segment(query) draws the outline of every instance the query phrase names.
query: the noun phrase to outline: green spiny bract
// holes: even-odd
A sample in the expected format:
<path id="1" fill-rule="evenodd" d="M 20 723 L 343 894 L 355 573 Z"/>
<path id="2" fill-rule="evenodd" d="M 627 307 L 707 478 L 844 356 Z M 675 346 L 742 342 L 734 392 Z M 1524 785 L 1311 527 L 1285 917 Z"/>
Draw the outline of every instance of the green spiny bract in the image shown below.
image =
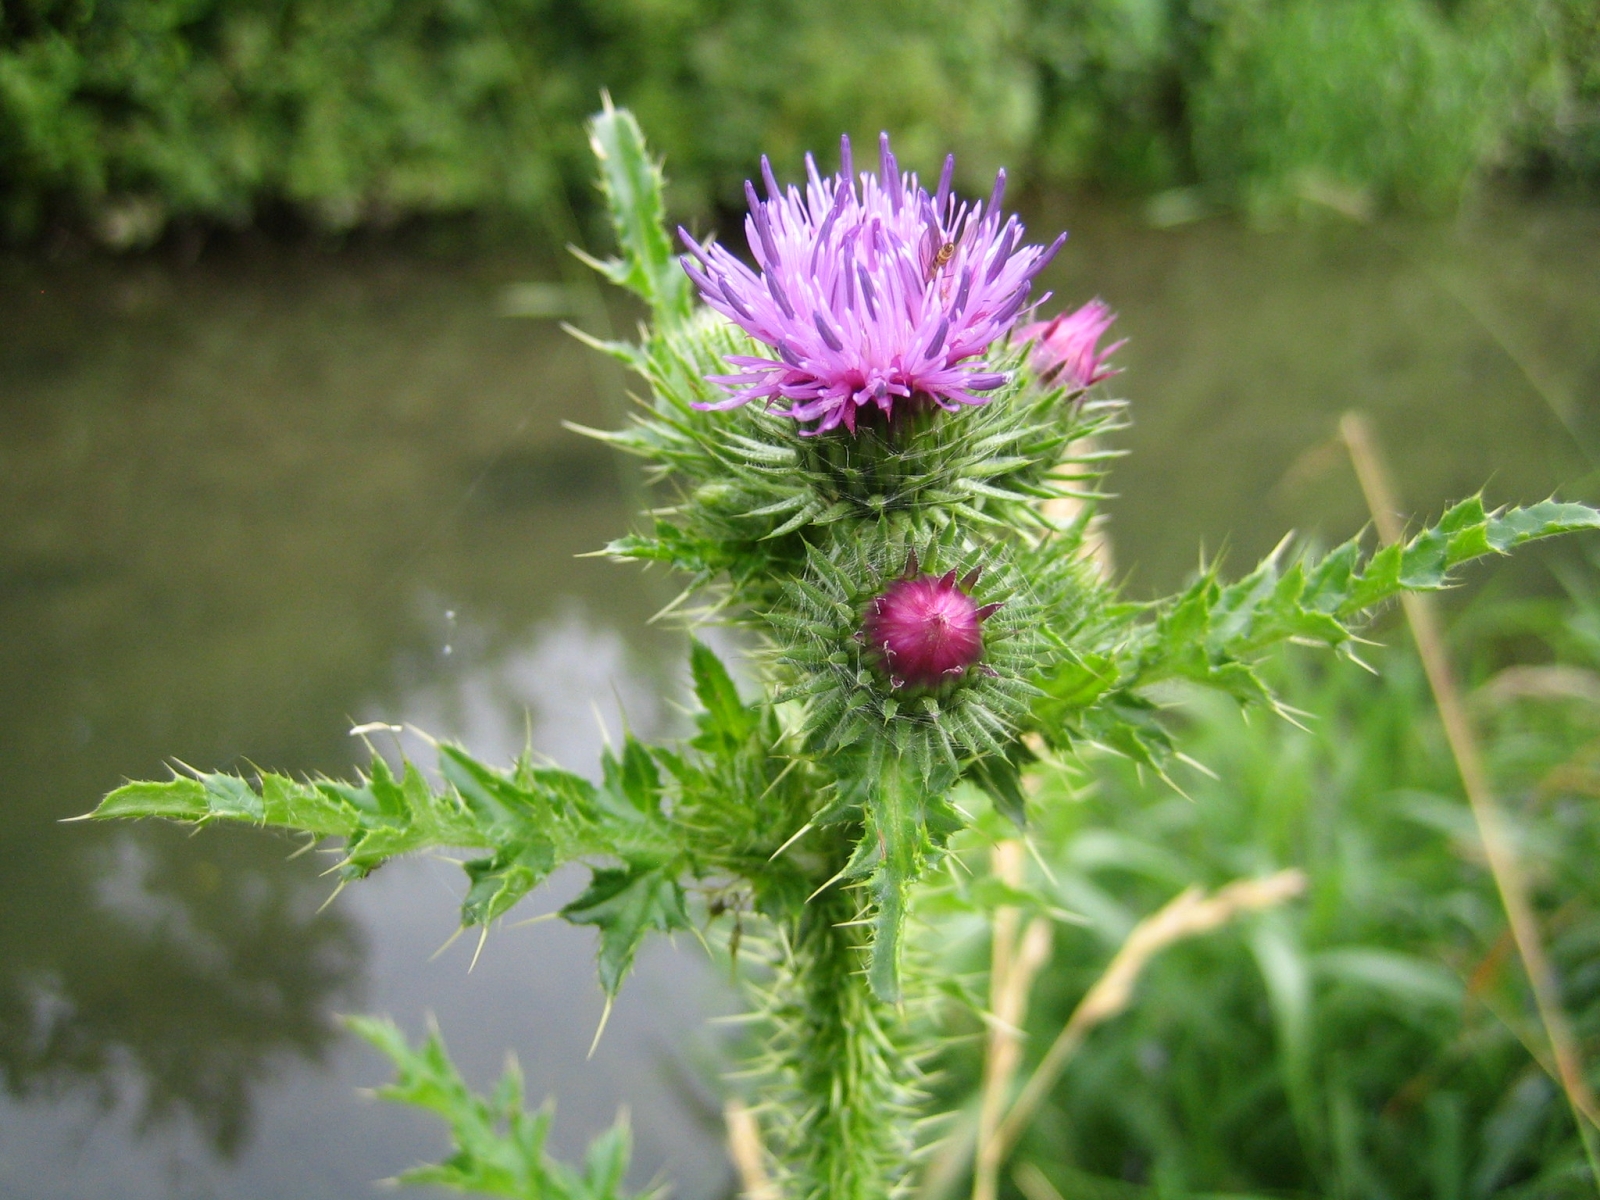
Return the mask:
<path id="1" fill-rule="evenodd" d="M 651 529 L 613 541 L 607 551 L 621 560 L 664 562 L 688 573 L 692 586 L 729 585 L 736 618 L 770 607 L 773 586 L 804 568 L 807 547 L 853 536 L 860 523 L 888 520 L 904 526 L 972 529 L 1003 539 L 1051 529 L 1041 506 L 1058 497 L 1092 502 L 1110 453 L 1094 439 L 1123 425 L 1123 403 L 1032 385 L 1021 347 L 1010 348 L 1001 362 L 1014 379 L 987 404 L 957 415 L 925 413 L 889 424 L 865 422 L 857 434 L 807 436 L 791 418 L 751 405 L 728 413 L 696 409 L 721 395 L 704 377 L 723 368 L 724 356 L 752 353 L 754 342 L 703 308 L 689 322 L 646 332 L 642 344 L 594 343 L 645 378 L 652 394 L 624 431 L 583 431 L 647 462 L 647 478 L 666 487 L 666 504 L 650 512 Z"/>
<path id="2" fill-rule="evenodd" d="M 774 635 L 774 677 L 784 686 L 774 699 L 803 701 L 808 748 L 825 760 L 846 752 L 855 770 L 871 780 L 892 767 L 937 792 L 984 756 L 1002 756 L 1030 725 L 1030 703 L 1041 694 L 1031 682 L 1053 657 L 1054 646 L 1043 621 L 1046 611 L 1000 545 L 965 545 L 948 529 L 919 544 L 904 533 L 882 526 L 863 531 L 861 541 L 835 546 L 833 555 L 811 547 L 806 574 L 785 585 L 781 604 L 765 615 Z M 999 605 L 983 625 L 983 658 L 936 688 L 900 687 L 877 659 L 862 627 L 869 605 L 892 581 L 907 574 L 907 566 L 939 575 L 955 571 L 979 603 Z"/>

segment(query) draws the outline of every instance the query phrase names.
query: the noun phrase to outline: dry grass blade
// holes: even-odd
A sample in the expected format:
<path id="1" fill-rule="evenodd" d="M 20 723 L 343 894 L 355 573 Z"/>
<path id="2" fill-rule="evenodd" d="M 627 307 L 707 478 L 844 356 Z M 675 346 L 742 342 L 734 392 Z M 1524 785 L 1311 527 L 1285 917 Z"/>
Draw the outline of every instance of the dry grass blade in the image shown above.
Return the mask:
<path id="1" fill-rule="evenodd" d="M 1033 1163 L 1024 1163 L 1013 1173 L 1013 1179 L 1028 1200 L 1064 1200 L 1059 1191 Z"/>
<path id="2" fill-rule="evenodd" d="M 1475 692 L 1472 697 L 1474 704 L 1500 705 L 1517 699 L 1574 700 L 1600 707 L 1600 674 L 1580 668 L 1558 664 L 1550 665 L 1509 667 L 1501 671 Z"/>
<path id="3" fill-rule="evenodd" d="M 734 1165 L 740 1181 L 740 1194 L 747 1200 L 780 1200 L 780 1192 L 767 1171 L 765 1152 L 758 1123 L 754 1113 L 741 1099 L 734 1097 L 725 1102 L 724 1113 L 729 1155 Z"/>
<path id="4" fill-rule="evenodd" d="M 1209 897 L 1197 886 L 1186 889 L 1161 909 L 1139 923 L 1113 957 L 1106 970 L 1085 995 L 987 1143 L 980 1143 L 980 1159 L 985 1153 L 1002 1162 L 1090 1029 L 1127 1009 L 1133 989 L 1146 964 L 1162 950 L 1180 940 L 1210 932 L 1240 914 L 1273 907 L 1304 892 L 1307 881 L 1301 870 L 1289 869 L 1258 880 L 1241 880 L 1228 884 Z"/>
<path id="5" fill-rule="evenodd" d="M 1049 957 L 1052 930 L 1047 919 L 1035 916 L 1029 923 L 1018 945 L 1016 931 L 1022 915 L 1015 907 L 1005 906 L 996 911 L 993 928 L 990 991 L 990 1020 L 978 1119 L 978 1158 L 975 1165 L 973 1200 L 996 1200 L 1001 1159 L 993 1151 L 996 1145 L 993 1134 L 1002 1116 L 1021 1059 L 1023 1026 L 1032 982 Z M 1020 841 L 1012 839 L 995 845 L 992 865 L 997 876 L 1013 888 L 1022 884 L 1025 849 Z"/>
<path id="6" fill-rule="evenodd" d="M 1547 1036 L 1559 1076 L 1593 1172 L 1600 1183 L 1600 1156 L 1595 1145 L 1596 1103 L 1584 1074 L 1575 1035 L 1560 1000 L 1558 980 L 1543 943 L 1527 882 L 1490 784 L 1487 771 L 1450 664 L 1435 608 L 1427 596 L 1403 592 L 1402 603 L 1482 842 L 1483 850 L 1499 894 Z M 1339 426 L 1382 543 L 1398 541 L 1403 533 L 1394 494 L 1367 421 L 1358 413 L 1346 413 Z"/>

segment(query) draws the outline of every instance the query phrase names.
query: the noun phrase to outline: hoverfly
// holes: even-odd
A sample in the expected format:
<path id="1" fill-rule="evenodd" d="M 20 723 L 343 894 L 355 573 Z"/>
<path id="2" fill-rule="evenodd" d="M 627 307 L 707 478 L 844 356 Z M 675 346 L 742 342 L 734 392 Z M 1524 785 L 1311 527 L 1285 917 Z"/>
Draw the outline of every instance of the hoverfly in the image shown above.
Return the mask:
<path id="1" fill-rule="evenodd" d="M 944 242 L 939 247 L 931 260 L 927 271 L 926 282 L 931 283 L 937 275 L 951 260 L 955 256 L 956 242 Z"/>

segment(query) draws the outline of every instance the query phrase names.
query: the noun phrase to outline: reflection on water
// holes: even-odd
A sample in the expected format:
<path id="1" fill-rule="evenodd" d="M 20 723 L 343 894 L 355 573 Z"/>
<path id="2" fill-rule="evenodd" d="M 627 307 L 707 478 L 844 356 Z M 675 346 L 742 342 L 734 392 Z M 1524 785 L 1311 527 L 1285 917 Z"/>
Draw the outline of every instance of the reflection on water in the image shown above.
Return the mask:
<path id="1" fill-rule="evenodd" d="M 328 1011 L 335 1002 L 349 1003 L 361 956 L 360 932 L 343 916 L 315 913 L 317 902 L 304 878 L 262 866 L 261 856 L 236 836 L 218 840 L 197 855 L 170 837 L 154 836 L 98 844 L 76 863 L 54 862 L 55 886 L 35 891 L 39 879 L 9 875 L 4 882 L 7 917 L 3 947 L 3 1067 L 9 1091 L 22 1098 L 43 1098 L 82 1090 L 108 1109 L 127 1096 L 140 1131 L 180 1116 L 190 1119 L 223 1157 L 235 1156 L 248 1129 L 252 1088 L 273 1074 L 274 1060 L 291 1054 L 315 1063 L 325 1060 L 335 1035 Z"/>
<path id="2" fill-rule="evenodd" d="M 412 663 L 404 674 L 415 680 L 392 703 L 373 705 L 375 719 L 407 723 L 428 731 L 450 730 L 491 761 L 508 761 L 531 742 L 544 753 L 561 746 L 561 760 L 598 779 L 599 756 L 606 739 L 618 737 L 624 724 L 639 732 L 663 729 L 664 706 L 660 680 L 644 676 L 630 665 L 629 645 L 618 627 L 598 624 L 569 596 L 561 611 L 528 631 L 522 644 L 493 655 L 469 654 L 480 661 L 448 674 L 425 663 Z M 451 657 L 459 655 L 472 632 L 449 629 Z M 422 762 L 426 754 L 406 740 L 408 752 Z"/>
<path id="3" fill-rule="evenodd" d="M 559 429 L 562 417 L 597 421 L 588 353 L 555 329 L 496 317 L 498 290 L 533 267 L 343 260 L 224 264 L 177 272 L 156 264 L 8 268 L 0 362 L 0 606 L 0 763 L 9 853 L 0 862 L 0 1066 L 12 1101 L 0 1122 L 0 1194 L 65 1196 L 354 1195 L 426 1152 L 407 1116 L 362 1109 L 352 1089 L 382 1077 L 375 1060 L 338 1037 L 331 1013 L 355 1007 L 388 1010 L 415 1030 L 434 1007 L 464 1060 L 488 1075 L 508 1047 L 521 1048 L 535 1094 L 569 1074 L 557 1136 L 577 1146 L 635 1089 L 669 1117 L 640 1121 L 641 1165 L 653 1171 L 684 1145 L 674 1169 L 714 1192 L 721 1173 L 715 1140 L 684 1126 L 660 1087 L 629 1088 L 626 1073 L 651 1075 L 702 1006 L 669 957 L 646 961 L 638 997 L 670 991 L 681 1018 L 661 1034 L 647 1013 L 615 1029 L 592 1065 L 581 1061 L 599 1011 L 587 931 L 505 934 L 525 969 L 496 978 L 497 938 L 470 981 L 459 953 L 426 963 L 451 930 L 458 871 L 446 863 L 401 864 L 317 915 L 329 888 L 316 855 L 288 860 L 295 843 L 250 831 L 56 825 L 123 778 L 161 772 L 166 754 L 190 762 L 340 771 L 360 756 L 344 732 L 353 720 L 402 716 L 499 754 L 522 746 L 527 709 L 541 749 L 578 763 L 594 758 L 600 718 L 658 729 L 660 685 L 676 672 L 676 641 L 643 628 L 666 595 L 601 563 L 574 560 L 621 529 L 631 508 L 611 458 Z M 555 1029 L 559 1050 L 541 1049 L 541 1032 Z"/>
<path id="4" fill-rule="evenodd" d="M 1197 547 L 1228 548 L 1236 567 L 1256 561 L 1288 527 L 1325 538 L 1346 538 L 1367 520 L 1361 493 L 1333 437 L 1340 412 L 1358 406 L 1372 415 L 1408 505 L 1429 513 L 1484 486 L 1496 502 L 1533 502 L 1588 475 L 1600 461 L 1600 210 L 1527 208 L 1465 215 L 1452 225 L 1365 227 L 1334 219 L 1317 226 L 1256 232 L 1229 221 L 1207 221 L 1172 232 L 1143 228 L 1124 213 L 1064 207 L 1038 225 L 1071 224 L 1074 235 L 1051 283 L 1069 301 L 1101 293 L 1120 311 L 1119 333 L 1131 338 L 1120 383 L 1133 399 L 1134 427 L 1123 440 L 1131 455 L 1112 476 L 1112 528 L 1120 567 L 1131 569 L 1136 593 L 1172 589 L 1195 565 Z"/>
<path id="5" fill-rule="evenodd" d="M 488 1079 L 509 1047 L 525 1062 L 533 1094 L 558 1093 L 557 1147 L 570 1154 L 626 1100 L 634 1107 L 641 1181 L 664 1169 L 688 1198 L 725 1191 L 701 1015 L 729 1000 L 689 948 L 645 953 L 594 1060 L 583 1059 L 601 1004 L 591 973 L 592 933 L 553 922 L 496 933 L 471 976 L 469 944 L 429 959 L 452 930 L 459 869 L 435 858 L 391 865 L 322 912 L 324 863 L 283 838 L 247 831 L 57 825 L 123 778 L 160 772 L 165 754 L 207 767 L 257 762 L 292 771 L 342 770 L 360 757 L 344 732 L 353 720 L 405 720 L 504 758 L 526 742 L 578 769 L 592 769 L 603 730 L 670 728 L 682 643 L 644 621 L 672 595 L 668 579 L 577 557 L 625 528 L 633 505 L 629 475 L 558 422 L 607 423 L 588 353 L 549 325 L 496 315 L 505 285 L 551 274 L 539 261 L 424 262 L 400 256 L 278 257 L 197 264 L 0 265 L 0 499 L 0 782 L 8 852 L 0 861 L 0 1194 L 24 1197 L 347 1197 L 439 1148 L 438 1131 L 409 1114 L 357 1102 L 351 1090 L 383 1076 L 374 1058 L 339 1035 L 330 1013 L 350 1008 L 391 1013 L 415 1032 L 431 1009 L 472 1077 Z M 1322 226 L 1260 233 L 1221 220 L 1158 233 L 1114 212 L 1066 206 L 1032 223 L 1073 225 L 1074 241 L 1049 283 L 1068 302 L 1101 293 L 1121 312 L 1135 421 L 1112 515 L 1117 554 L 1137 593 L 1177 582 L 1201 541 L 1253 558 L 1287 526 L 1337 538 L 1363 523 L 1358 491 L 1328 442 L 1337 414 L 1354 403 L 1374 412 L 1412 505 L 1431 509 L 1491 478 L 1494 498 L 1532 500 L 1587 474 L 1600 430 L 1600 213 L 1536 209 L 1468 219 L 1451 228 Z M 548 912 L 579 882 L 564 875 L 525 907 Z"/>

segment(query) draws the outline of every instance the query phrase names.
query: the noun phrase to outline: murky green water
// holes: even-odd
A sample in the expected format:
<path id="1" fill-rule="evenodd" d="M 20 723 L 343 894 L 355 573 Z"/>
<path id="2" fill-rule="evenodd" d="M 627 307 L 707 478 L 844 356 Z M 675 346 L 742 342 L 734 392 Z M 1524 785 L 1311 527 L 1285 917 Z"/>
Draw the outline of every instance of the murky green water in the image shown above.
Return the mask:
<path id="1" fill-rule="evenodd" d="M 352 1093 L 383 1078 L 382 1064 L 336 1032 L 334 1011 L 387 1011 L 415 1031 L 433 1010 L 464 1065 L 482 1081 L 513 1048 L 527 1067 L 532 1095 L 559 1094 L 558 1144 L 569 1153 L 628 1100 L 636 1117 L 639 1180 L 665 1170 L 686 1198 L 726 1192 L 703 1015 L 728 1000 L 689 947 L 647 953 L 592 1061 L 583 1057 L 599 1011 L 588 932 L 549 922 L 497 934 L 469 976 L 470 945 L 428 958 L 452 930 L 459 871 L 446 861 L 395 864 L 319 913 L 329 888 L 316 855 L 290 859 L 293 843 L 248 831 L 58 825 L 123 778 L 162 771 L 164 761 L 338 771 L 359 758 L 344 732 L 353 721 L 400 718 L 506 756 L 525 739 L 578 768 L 594 762 L 602 724 L 669 729 L 680 643 L 643 623 L 672 593 L 668 579 L 575 557 L 625 528 L 633 500 L 628 472 L 558 425 L 612 421 L 616 380 L 551 323 L 500 316 L 506 285 L 550 274 L 541 259 L 449 262 L 367 254 L 113 264 L 0 264 L 0 791 L 6 852 L 0 859 L 0 1195 L 23 1197 L 357 1197 L 375 1195 L 371 1182 L 440 1149 L 437 1130 Z M 1075 230 L 1049 285 L 1072 303 L 1099 292 L 1122 312 L 1124 388 L 1136 403 L 1112 521 L 1118 561 L 1138 594 L 1178 581 L 1203 543 L 1243 564 L 1293 526 L 1331 539 L 1362 524 L 1359 493 L 1329 439 L 1339 412 L 1355 404 L 1373 413 L 1410 504 L 1430 510 L 1490 479 L 1493 498 L 1531 500 L 1590 475 L 1600 443 L 1600 211 L 1527 208 L 1483 213 L 1448 227 L 1324 225 L 1261 233 L 1221 220 L 1156 232 L 1119 213 L 1067 205 L 1034 221 Z M 553 908 L 570 877 L 527 907 Z"/>

